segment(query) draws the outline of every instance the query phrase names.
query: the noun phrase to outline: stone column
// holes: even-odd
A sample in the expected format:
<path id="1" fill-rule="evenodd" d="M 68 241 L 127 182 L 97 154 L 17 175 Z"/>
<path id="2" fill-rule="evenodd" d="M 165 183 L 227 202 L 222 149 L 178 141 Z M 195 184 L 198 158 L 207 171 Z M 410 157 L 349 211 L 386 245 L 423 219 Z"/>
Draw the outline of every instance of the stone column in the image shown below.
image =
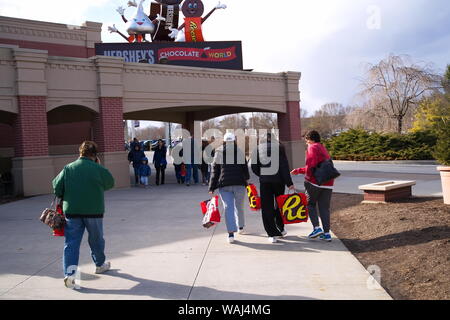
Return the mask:
<path id="1" fill-rule="evenodd" d="M 102 23 L 99 23 L 90 21 L 86 21 L 82 26 L 83 29 L 86 30 L 86 42 L 85 46 L 87 51 L 86 53 L 87 57 L 90 57 L 95 56 L 95 43 L 99 43 L 102 42 L 101 39 L 101 35 Z"/>
<path id="2" fill-rule="evenodd" d="M 201 139 L 202 134 L 201 129 L 201 121 L 196 120 L 195 117 L 195 113 L 193 112 L 187 112 L 186 114 L 185 121 L 182 125 L 182 128 L 187 130 L 190 132 L 191 136 L 197 139 Z"/>
<path id="3" fill-rule="evenodd" d="M 291 168 L 296 168 L 304 166 L 305 154 L 305 146 L 301 136 L 300 107 L 300 103 L 299 82 L 301 74 L 294 72 L 288 72 L 284 74 L 286 87 L 286 113 L 278 113 L 278 126 L 280 134 L 280 140 L 286 148 L 288 158 Z"/>
<path id="4" fill-rule="evenodd" d="M 92 58 L 97 66 L 98 79 L 99 105 L 99 112 L 96 116 L 94 122 L 94 141 L 99 145 L 100 157 L 103 165 L 110 170 L 115 179 L 115 188 L 130 187 L 130 174 L 127 153 L 124 148 L 123 111 L 123 86 L 122 82 L 123 60 L 120 58 L 97 56 Z"/>
<path id="5" fill-rule="evenodd" d="M 14 190 L 16 194 L 21 194 L 28 196 L 48 193 L 52 192 L 51 182 L 54 177 L 54 171 L 52 162 L 48 152 L 47 103 L 47 84 L 45 76 L 45 71 L 48 55 L 46 51 L 27 49 L 13 48 L 13 55 L 16 65 L 16 82 L 18 113 L 13 123 L 14 133 L 14 147 L 15 151 L 12 170 L 14 182 Z"/>

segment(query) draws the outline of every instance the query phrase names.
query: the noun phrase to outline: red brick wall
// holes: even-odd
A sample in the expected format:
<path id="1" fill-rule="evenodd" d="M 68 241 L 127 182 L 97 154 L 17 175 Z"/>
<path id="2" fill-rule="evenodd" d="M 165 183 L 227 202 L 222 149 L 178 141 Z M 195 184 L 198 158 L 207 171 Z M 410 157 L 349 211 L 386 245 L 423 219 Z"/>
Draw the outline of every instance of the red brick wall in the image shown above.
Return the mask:
<path id="1" fill-rule="evenodd" d="M 103 97 L 99 99 L 100 113 L 96 115 L 94 122 L 94 140 L 98 145 L 101 152 L 110 152 L 123 151 L 124 139 L 123 116 L 123 105 L 122 98 L 111 98 Z"/>
<path id="2" fill-rule="evenodd" d="M 48 134 L 47 125 L 46 102 L 46 97 L 38 96 L 18 96 L 19 113 L 14 122 L 14 134 L 15 156 L 20 157 L 44 156 L 48 155 Z"/>
<path id="3" fill-rule="evenodd" d="M 287 110 L 287 114 L 283 114 L 279 113 L 278 116 L 278 126 L 280 134 L 280 141 L 297 141 L 301 140 L 301 134 L 300 111 L 300 106 L 298 101 L 286 101 Z"/>
<path id="4" fill-rule="evenodd" d="M 0 148 L 7 148 L 14 147 L 14 140 L 13 127 L 10 125 L 2 123 L 0 123 Z"/>
<path id="5" fill-rule="evenodd" d="M 92 48 L 90 49 L 83 46 L 78 46 L 58 44 L 41 42 L 28 41 L 9 39 L 4 39 L 0 38 L 0 43 L 4 44 L 8 44 L 17 45 L 22 48 L 36 49 L 41 50 L 47 50 L 50 56 L 61 56 L 83 58 L 87 58 L 95 55 L 95 49 Z"/>
<path id="6" fill-rule="evenodd" d="M 49 145 L 80 145 L 83 141 L 92 139 L 91 134 L 92 123 L 89 120 L 84 122 L 66 123 L 61 124 L 49 125 L 48 128 L 48 137 Z"/>

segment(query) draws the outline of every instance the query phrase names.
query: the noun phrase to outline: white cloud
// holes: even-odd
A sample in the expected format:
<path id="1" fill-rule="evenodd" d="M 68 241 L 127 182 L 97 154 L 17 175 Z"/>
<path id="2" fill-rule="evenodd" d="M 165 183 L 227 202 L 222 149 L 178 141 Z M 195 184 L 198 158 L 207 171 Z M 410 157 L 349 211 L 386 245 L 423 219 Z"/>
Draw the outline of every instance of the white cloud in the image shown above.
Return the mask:
<path id="1" fill-rule="evenodd" d="M 333 101 L 348 104 L 357 90 L 357 78 L 363 75 L 361 65 L 365 62 L 375 63 L 390 53 L 409 54 L 414 58 L 437 63 L 439 68 L 450 62 L 447 57 L 450 47 L 447 30 L 450 25 L 450 8 L 447 0 L 315 0 L 260 0 L 256 1 L 242 0 L 220 0 L 229 7 L 224 10 L 218 10 L 203 24 L 203 31 L 206 41 L 241 40 L 243 45 L 244 67 L 264 72 L 302 71 L 300 87 L 303 106 L 311 112 L 318 109 L 324 103 Z M 104 42 L 124 42 L 120 35 L 108 33 L 107 27 L 113 24 L 124 33 L 124 23 L 115 9 L 119 6 L 125 7 L 127 17 L 133 14 L 135 9 L 127 7 L 127 0 L 80 0 L 76 1 L 28 0 L 0 0 L 0 15 L 78 25 L 87 20 L 103 23 L 102 38 Z M 381 24 L 379 30 L 370 30 L 366 27 L 369 16 L 367 9 L 371 5 L 379 6 L 381 12 Z M 205 7 L 205 15 L 217 4 L 218 0 L 203 0 Z M 146 0 L 144 9 L 149 12 L 150 0 Z"/>
<path id="2" fill-rule="evenodd" d="M 73 1 L 37 0 L 1 0 L 0 9 L 0 15 L 45 21 L 72 24 L 80 24 L 80 22 L 84 21 L 83 17 L 87 14 L 88 10 L 96 7 L 100 7 L 106 4 L 109 0 L 79 0 Z"/>

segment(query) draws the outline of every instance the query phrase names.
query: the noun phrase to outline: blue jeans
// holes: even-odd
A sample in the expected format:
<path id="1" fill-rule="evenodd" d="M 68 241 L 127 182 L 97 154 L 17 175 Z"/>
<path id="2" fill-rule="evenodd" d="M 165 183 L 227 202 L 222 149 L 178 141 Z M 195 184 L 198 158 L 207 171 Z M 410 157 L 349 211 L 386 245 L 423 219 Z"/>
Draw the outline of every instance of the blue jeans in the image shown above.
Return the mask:
<path id="1" fill-rule="evenodd" d="M 186 164 L 186 176 L 185 178 L 186 184 L 190 184 L 191 182 L 191 178 L 193 175 L 193 179 L 195 183 L 197 183 L 199 182 L 198 169 L 199 166 L 196 164 Z"/>
<path id="2" fill-rule="evenodd" d="M 75 274 L 79 261 L 79 252 L 81 243 L 85 229 L 88 231 L 88 242 L 91 249 L 91 255 L 94 262 L 97 267 L 102 266 L 106 259 L 104 252 L 105 248 L 105 242 L 103 236 L 103 218 L 77 218 L 67 219 L 65 230 L 65 243 L 63 257 L 63 264 L 64 276 L 69 276 Z"/>
<path id="3" fill-rule="evenodd" d="M 229 233 L 237 232 L 237 227 L 244 228 L 245 224 L 244 213 L 244 199 L 246 195 L 246 188 L 243 186 L 226 186 L 228 187 L 219 188 L 219 193 L 221 197 L 223 204 L 225 212 L 225 220 L 228 232 Z"/>

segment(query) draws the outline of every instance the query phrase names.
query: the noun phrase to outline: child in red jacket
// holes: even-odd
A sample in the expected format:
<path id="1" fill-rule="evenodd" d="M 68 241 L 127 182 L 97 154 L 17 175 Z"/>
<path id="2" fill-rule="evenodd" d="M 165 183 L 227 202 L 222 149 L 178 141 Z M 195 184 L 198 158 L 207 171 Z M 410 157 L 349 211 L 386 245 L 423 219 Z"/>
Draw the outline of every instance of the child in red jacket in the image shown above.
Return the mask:
<path id="1" fill-rule="evenodd" d="M 327 182 L 319 186 L 313 174 L 313 173 L 318 164 L 326 160 L 331 159 L 328 152 L 321 142 L 320 134 L 315 130 L 305 133 L 305 139 L 308 146 L 306 154 L 306 166 L 303 168 L 298 168 L 291 171 L 292 176 L 293 175 L 305 174 L 305 188 L 308 199 L 308 205 L 309 215 L 314 228 L 313 232 L 308 237 L 312 239 L 319 237 L 322 240 L 329 242 L 331 241 L 330 228 L 330 205 L 333 187 L 334 183 L 334 179 Z M 320 217 L 322 223 L 323 229 L 320 227 L 319 218 L 316 208 L 318 206 Z"/>

